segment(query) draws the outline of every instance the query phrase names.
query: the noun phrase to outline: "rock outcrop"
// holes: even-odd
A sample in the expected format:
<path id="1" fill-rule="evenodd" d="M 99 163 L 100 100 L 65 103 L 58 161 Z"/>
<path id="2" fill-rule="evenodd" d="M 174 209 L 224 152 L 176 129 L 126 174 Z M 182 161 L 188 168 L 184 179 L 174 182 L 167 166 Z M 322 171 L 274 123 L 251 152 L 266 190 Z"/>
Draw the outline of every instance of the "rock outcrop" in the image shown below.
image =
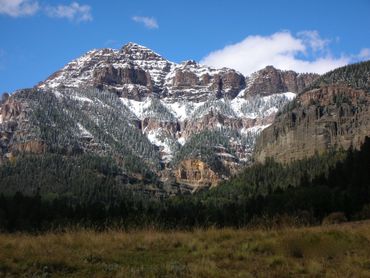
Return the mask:
<path id="1" fill-rule="evenodd" d="M 191 159 L 182 161 L 175 172 L 176 181 L 179 183 L 189 184 L 196 187 L 204 186 L 208 187 L 218 185 L 216 184 L 221 180 L 217 173 L 214 172 L 207 164 L 200 160 L 196 159 Z"/>
<path id="2" fill-rule="evenodd" d="M 306 86 L 310 85 L 313 81 L 317 79 L 319 75 L 315 74 L 307 73 L 299 74 L 293 71 L 284 71 L 276 69 L 272 66 L 267 66 L 267 67 L 251 75 L 248 79 L 248 88 L 245 96 L 258 94 L 263 95 L 267 95 L 276 93 L 287 92 L 291 92 L 300 93 Z"/>
<path id="3" fill-rule="evenodd" d="M 100 68 L 93 72 L 94 84 L 95 86 L 110 85 L 121 85 L 121 86 L 130 84 L 146 86 L 146 87 L 150 88 L 151 84 L 150 76 L 147 72 L 140 68 L 135 68 L 134 66 L 123 68 L 116 68 L 111 65 Z"/>
<path id="4" fill-rule="evenodd" d="M 11 97 L 7 97 L 3 102 L 0 108 L 0 164 L 5 161 L 12 158 L 21 153 L 32 153 L 39 154 L 45 152 L 46 148 L 43 142 L 35 133 L 35 131 L 32 127 L 29 120 L 29 116 L 31 112 L 28 103 L 15 99 Z"/>

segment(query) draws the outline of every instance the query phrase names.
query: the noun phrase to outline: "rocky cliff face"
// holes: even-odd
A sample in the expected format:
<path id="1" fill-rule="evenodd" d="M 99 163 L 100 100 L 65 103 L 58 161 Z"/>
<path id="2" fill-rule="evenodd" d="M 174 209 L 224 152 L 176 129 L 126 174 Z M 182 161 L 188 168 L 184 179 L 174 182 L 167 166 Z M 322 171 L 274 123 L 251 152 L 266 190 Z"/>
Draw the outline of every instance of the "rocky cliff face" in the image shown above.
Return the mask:
<path id="1" fill-rule="evenodd" d="M 197 159 L 191 160 L 185 160 L 181 162 L 175 172 L 176 181 L 179 183 L 189 184 L 196 187 L 203 186 L 215 186 L 219 182 L 220 178 L 218 174 L 210 168 L 207 164 L 202 161 Z"/>
<path id="2" fill-rule="evenodd" d="M 271 66 L 267 66 L 267 67 L 258 72 L 253 74 L 248 78 L 249 86 L 246 95 L 254 95 L 258 94 L 263 95 L 268 95 L 272 93 L 289 92 L 294 92 L 299 93 L 306 87 L 312 83 L 320 75 L 308 73 L 300 74 L 293 71 L 282 71 L 275 68 Z"/>
<path id="3" fill-rule="evenodd" d="M 12 158 L 21 153 L 27 152 L 28 153 L 34 153 L 39 154 L 45 151 L 44 145 L 41 139 L 34 136 L 35 132 L 29 121 L 30 109 L 29 104 L 11 97 L 10 97 L 3 101 L 0 107 L 0 163 Z"/>
<path id="4" fill-rule="evenodd" d="M 179 63 L 172 63 L 150 49 L 130 42 L 120 49 L 107 49 L 93 50 L 73 61 L 36 86 L 33 90 L 16 92 L 2 105 L 0 123 L 2 159 L 20 152 L 36 152 L 55 151 L 68 154 L 86 152 L 113 157 L 130 172 L 135 172 L 135 177 L 146 176 L 141 173 L 141 166 L 150 169 L 162 180 L 171 179 L 170 175 L 179 182 L 196 186 L 205 185 L 212 185 L 234 173 L 249 161 L 258 133 L 271 124 L 277 111 L 294 98 L 297 93 L 317 76 L 283 71 L 268 67 L 247 77 L 236 71 L 228 68 L 216 69 L 190 61 Z M 138 164 L 134 167 L 130 166 L 133 162 Z"/>
<path id="5" fill-rule="evenodd" d="M 369 109 L 370 101 L 369 88 L 364 81 L 358 84 L 357 80 L 370 80 L 370 71 L 366 70 L 366 62 L 357 66 L 349 66 L 330 73 L 323 77 L 317 86 L 300 94 L 285 110 L 276 117 L 274 123 L 263 131 L 256 144 L 255 157 L 256 161 L 263 161 L 267 157 L 272 157 L 280 161 L 285 162 L 311 156 L 316 152 L 320 153 L 331 149 L 342 148 L 347 149 L 351 146 L 359 149 L 365 137 L 370 135 L 370 113 Z M 341 76 L 337 81 L 333 81 L 335 76 Z M 357 77 L 353 79 L 352 71 Z"/>

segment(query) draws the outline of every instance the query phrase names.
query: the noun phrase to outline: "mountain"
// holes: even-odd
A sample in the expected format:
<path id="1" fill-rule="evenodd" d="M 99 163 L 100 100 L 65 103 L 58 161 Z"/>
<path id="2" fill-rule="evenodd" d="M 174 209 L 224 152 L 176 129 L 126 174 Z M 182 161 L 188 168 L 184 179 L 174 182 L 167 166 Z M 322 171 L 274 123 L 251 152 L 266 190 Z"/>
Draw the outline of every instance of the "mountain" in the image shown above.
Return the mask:
<path id="1" fill-rule="evenodd" d="M 192 187 L 215 185 L 222 179 L 226 179 L 250 161 L 257 135 L 272 123 L 277 111 L 293 99 L 306 86 L 312 83 L 318 76 L 314 74 L 298 74 L 291 71 L 280 71 L 270 66 L 247 77 L 236 71 L 228 68 L 216 69 L 201 65 L 191 60 L 179 64 L 171 62 L 149 49 L 134 43 L 129 43 L 119 50 L 109 49 L 93 50 L 74 60 L 42 82 L 30 89 L 19 90 L 2 100 L 0 114 L 0 162 L 15 161 L 24 154 L 42 155 L 48 153 L 69 156 L 88 154 L 112 158 L 125 175 L 141 181 L 145 180 L 168 184 L 182 184 Z"/>
<path id="2" fill-rule="evenodd" d="M 339 68 L 324 75 L 314 81 L 276 116 L 273 124 L 263 131 L 257 142 L 255 153 L 255 159 L 262 162 L 268 157 L 272 157 L 282 162 L 287 162 L 311 156 L 316 153 L 321 153 L 328 150 L 341 148 L 346 149 L 351 147 L 359 149 L 364 141 L 365 137 L 370 135 L 370 61 L 368 61 Z"/>

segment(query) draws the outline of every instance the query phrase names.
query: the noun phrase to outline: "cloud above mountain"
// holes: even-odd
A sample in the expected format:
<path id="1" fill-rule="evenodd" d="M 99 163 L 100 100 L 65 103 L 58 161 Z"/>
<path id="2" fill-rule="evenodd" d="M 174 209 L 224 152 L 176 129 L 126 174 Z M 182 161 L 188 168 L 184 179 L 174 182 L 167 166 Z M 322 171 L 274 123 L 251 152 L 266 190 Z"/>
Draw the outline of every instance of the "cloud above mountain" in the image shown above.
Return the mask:
<path id="1" fill-rule="evenodd" d="M 58 18 L 65 18 L 71 21 L 81 22 L 84 21 L 91 21 L 93 18 L 91 12 L 91 7 L 87 5 L 81 5 L 76 2 L 74 2 L 69 5 L 47 6 L 45 9 L 48 16 Z"/>
<path id="2" fill-rule="evenodd" d="M 140 16 L 134 16 L 133 15 L 132 20 L 139 23 L 142 23 L 146 28 L 151 29 L 158 29 L 159 27 L 158 23 L 156 19 L 152 17 Z"/>
<path id="3" fill-rule="evenodd" d="M 228 45 L 221 49 L 213 51 L 201 60 L 201 63 L 215 67 L 228 67 L 236 69 L 244 74 L 248 75 L 268 65 L 272 65 L 279 69 L 288 70 L 293 70 L 299 72 L 315 72 L 321 74 L 333 69 L 362 59 L 370 53 L 369 49 L 363 49 L 359 54 L 343 55 L 336 57 L 331 54 L 330 47 L 332 41 L 321 37 L 318 31 L 314 30 L 309 30 L 293 34 L 289 31 L 281 31 L 268 36 L 263 36 L 259 35 L 249 36 L 240 42 Z"/>

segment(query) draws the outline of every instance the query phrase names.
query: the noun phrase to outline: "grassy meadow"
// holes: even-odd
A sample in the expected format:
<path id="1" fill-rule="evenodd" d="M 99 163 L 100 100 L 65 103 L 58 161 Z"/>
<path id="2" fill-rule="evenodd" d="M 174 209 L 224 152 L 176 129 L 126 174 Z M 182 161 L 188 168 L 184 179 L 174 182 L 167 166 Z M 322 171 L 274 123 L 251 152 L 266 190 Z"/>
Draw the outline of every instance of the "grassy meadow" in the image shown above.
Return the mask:
<path id="1" fill-rule="evenodd" d="M 125 232 L 114 230 L 102 232 L 87 230 L 72 230 L 61 233 L 49 233 L 38 235 L 22 234 L 0 234 L 0 277 L 161 277 L 370 277 L 370 222 L 355 222 L 337 225 L 303 228 L 288 228 L 272 230 L 225 229 L 214 229 L 187 231 L 166 231 L 146 230 Z"/>

